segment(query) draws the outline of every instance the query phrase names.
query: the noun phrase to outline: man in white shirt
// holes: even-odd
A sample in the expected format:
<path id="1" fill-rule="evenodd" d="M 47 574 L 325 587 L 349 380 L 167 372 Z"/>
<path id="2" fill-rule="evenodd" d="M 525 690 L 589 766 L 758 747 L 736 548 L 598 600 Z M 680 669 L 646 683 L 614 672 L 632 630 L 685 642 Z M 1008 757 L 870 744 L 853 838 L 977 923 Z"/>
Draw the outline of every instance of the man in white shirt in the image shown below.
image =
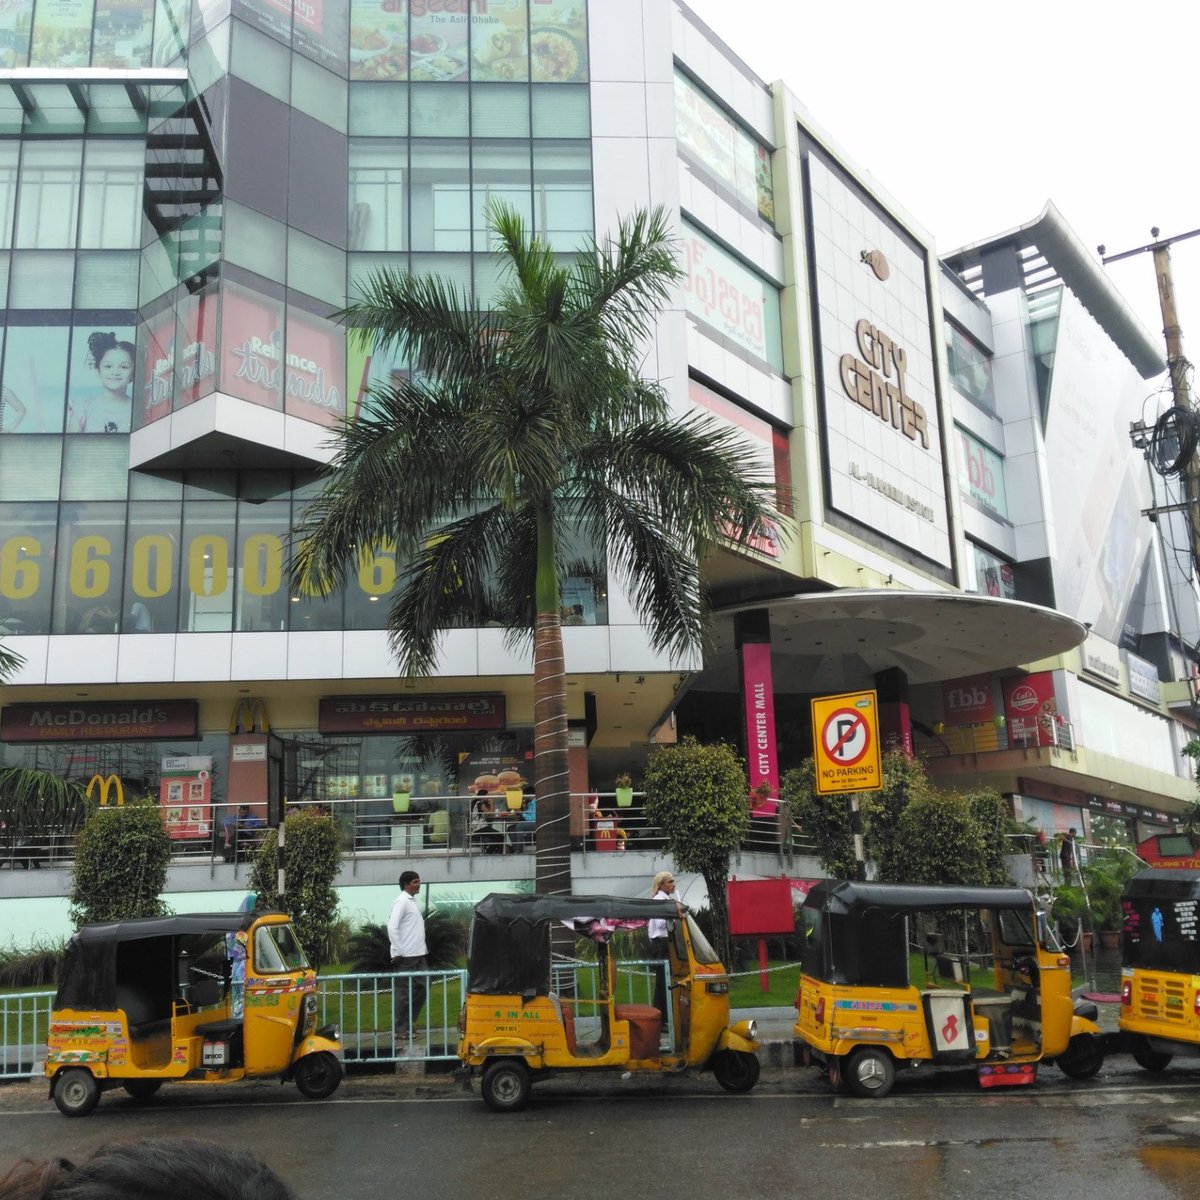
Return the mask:
<path id="1" fill-rule="evenodd" d="M 388 925 L 392 969 L 395 973 L 422 972 L 427 970 L 427 950 L 424 919 L 414 898 L 422 886 L 418 872 L 406 870 L 399 877 L 400 894 L 391 910 Z M 395 1035 L 397 1043 L 406 1042 L 410 1035 L 412 1023 L 418 1019 L 426 999 L 426 977 L 422 974 L 415 974 L 397 982 L 395 1000 Z"/>

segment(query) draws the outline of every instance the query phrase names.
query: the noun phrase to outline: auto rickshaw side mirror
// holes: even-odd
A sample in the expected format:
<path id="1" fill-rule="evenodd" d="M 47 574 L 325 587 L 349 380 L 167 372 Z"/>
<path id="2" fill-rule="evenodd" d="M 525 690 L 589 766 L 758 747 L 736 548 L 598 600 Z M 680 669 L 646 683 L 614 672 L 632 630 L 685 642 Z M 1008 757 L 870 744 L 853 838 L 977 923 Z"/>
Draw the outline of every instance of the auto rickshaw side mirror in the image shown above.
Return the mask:
<path id="1" fill-rule="evenodd" d="M 188 952 L 184 950 L 179 953 L 177 961 L 177 988 L 182 999 L 187 1001 L 190 984 L 190 962 Z"/>

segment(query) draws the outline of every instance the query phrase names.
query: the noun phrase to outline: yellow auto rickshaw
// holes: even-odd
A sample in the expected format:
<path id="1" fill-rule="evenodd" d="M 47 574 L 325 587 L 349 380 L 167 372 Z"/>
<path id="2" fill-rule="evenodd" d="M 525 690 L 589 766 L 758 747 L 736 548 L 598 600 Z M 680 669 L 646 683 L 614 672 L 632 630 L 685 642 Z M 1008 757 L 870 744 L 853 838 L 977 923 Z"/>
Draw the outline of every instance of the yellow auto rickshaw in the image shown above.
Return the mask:
<path id="1" fill-rule="evenodd" d="M 1192 869 L 1146 869 L 1132 876 L 1125 884 L 1121 897 L 1123 913 L 1120 1026 L 1122 1044 L 1144 1070 L 1163 1071 L 1175 1056 L 1200 1056 L 1200 921 L 1200 871 Z"/>
<path id="2" fill-rule="evenodd" d="M 1016 888 L 916 886 L 827 880 L 810 890 L 801 909 L 804 940 L 794 1033 L 802 1041 L 804 1060 L 825 1070 L 832 1084 L 864 1097 L 882 1097 L 891 1090 L 898 1069 L 922 1064 L 975 1066 L 981 1086 L 989 1088 L 1033 1083 L 1038 1062 L 1052 1059 L 1069 1078 L 1088 1079 L 1099 1071 L 1105 1054 L 1094 1005 L 1072 999 L 1070 959 L 1058 949 L 1029 892 Z"/>
<path id="3" fill-rule="evenodd" d="M 64 1116 L 85 1116 L 96 1107 L 102 1091 L 120 1087 L 136 1100 L 149 1099 L 167 1080 L 214 1083 L 275 1076 L 291 1079 L 306 1098 L 323 1098 L 335 1091 L 343 1077 L 337 1028 L 317 1028 L 316 979 L 285 913 L 240 912 L 149 918 L 83 926 L 68 942 L 51 1017 L 46 1067 L 51 1097 Z"/>
<path id="4" fill-rule="evenodd" d="M 468 951 L 468 991 L 459 1017 L 461 1078 L 480 1073 L 483 1099 L 495 1111 L 517 1111 L 526 1105 L 533 1082 L 559 1072 L 616 1070 L 637 1075 L 711 1069 L 719 1085 L 734 1094 L 751 1090 L 759 1076 L 755 1021 L 729 1024 L 729 975 L 690 915 L 673 901 L 597 896 L 548 896 L 493 893 L 475 906 Z M 634 1000 L 638 984 L 645 988 L 648 974 L 640 967 L 622 970 L 611 941 L 615 930 L 637 928 L 656 918 L 668 922 L 669 960 L 652 966 L 666 971 L 667 1012 Z M 581 972 L 576 987 L 574 963 L 552 968 L 551 932 L 565 923 L 595 946 L 596 972 Z"/>

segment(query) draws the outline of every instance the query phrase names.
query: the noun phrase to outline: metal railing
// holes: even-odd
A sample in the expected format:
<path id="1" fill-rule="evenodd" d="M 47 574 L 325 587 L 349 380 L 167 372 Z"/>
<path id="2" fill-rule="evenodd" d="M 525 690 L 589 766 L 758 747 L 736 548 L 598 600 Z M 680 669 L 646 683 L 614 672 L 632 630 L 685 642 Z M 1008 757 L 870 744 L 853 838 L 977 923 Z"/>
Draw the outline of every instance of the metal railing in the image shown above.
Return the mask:
<path id="1" fill-rule="evenodd" d="M 520 823 L 520 813 L 506 809 L 500 796 L 488 832 L 472 828 L 471 809 L 475 796 L 444 796 L 424 802 L 414 796 L 406 813 L 394 812 L 392 800 L 339 799 L 288 808 L 309 807 L 331 813 L 338 828 L 343 851 L 350 859 L 381 854 L 464 856 L 533 851 L 532 839 L 510 837 Z M 587 853 L 620 853 L 630 850 L 660 851 L 666 842 L 662 831 L 646 819 L 642 793 L 635 793 L 632 807 L 619 807 L 612 791 L 571 795 L 583 819 L 576 822 L 575 848 Z M 208 835 L 174 841 L 173 860 L 233 864 L 236 872 L 251 865 L 268 829 L 256 820 L 237 819 L 238 805 L 214 803 Z M 46 831 L 0 842 L 0 866 L 13 869 L 69 866 L 74 860 L 74 833 Z M 785 830 L 777 817 L 753 818 L 742 844 L 743 850 L 791 855 L 813 853 L 813 842 L 793 823 Z M 591 797 L 599 798 L 601 816 L 595 819 L 586 812 Z"/>
<path id="2" fill-rule="evenodd" d="M 323 976 L 318 978 L 318 1027 L 333 1023 L 338 1027 L 344 1062 L 356 1064 L 412 1062 L 448 1062 L 457 1060 L 458 1018 L 467 990 L 467 972 L 461 969 Z M 26 1079 L 43 1073 L 54 991 L 38 991 L 0 996 L 0 1079 Z M 618 962 L 618 1001 L 628 1003 L 652 1004 L 656 972 L 670 970 L 661 960 L 631 959 Z M 553 965 L 553 987 L 559 994 L 577 997 L 597 996 L 596 963 L 571 959 Z M 396 1018 L 407 998 L 409 1019 L 397 1030 Z M 425 997 L 418 1010 L 413 1001 L 423 988 Z"/>

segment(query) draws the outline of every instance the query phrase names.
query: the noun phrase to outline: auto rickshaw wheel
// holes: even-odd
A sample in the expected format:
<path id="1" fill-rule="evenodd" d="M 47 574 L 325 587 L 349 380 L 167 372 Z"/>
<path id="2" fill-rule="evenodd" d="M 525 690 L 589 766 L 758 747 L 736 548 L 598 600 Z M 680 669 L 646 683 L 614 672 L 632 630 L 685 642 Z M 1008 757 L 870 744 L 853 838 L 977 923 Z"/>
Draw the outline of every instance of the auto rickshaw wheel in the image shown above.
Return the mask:
<path id="1" fill-rule="evenodd" d="M 731 1093 L 738 1094 L 749 1092 L 759 1080 L 760 1066 L 757 1056 L 752 1053 L 728 1050 L 718 1053 L 713 1062 L 713 1072 L 717 1082 L 725 1090 Z"/>
<path id="2" fill-rule="evenodd" d="M 134 1101 L 143 1102 L 154 1096 L 161 1089 L 163 1080 L 128 1080 L 121 1087 Z"/>
<path id="3" fill-rule="evenodd" d="M 896 1072 L 894 1060 L 886 1050 L 871 1046 L 865 1046 L 857 1049 L 847 1056 L 846 1063 L 842 1076 L 852 1094 L 865 1098 L 882 1098 L 890 1092 L 894 1083 Z"/>
<path id="4" fill-rule="evenodd" d="M 1090 1034 L 1079 1034 L 1071 1038 L 1066 1051 L 1057 1058 L 1057 1064 L 1060 1070 L 1072 1080 L 1088 1080 L 1095 1076 L 1103 1066 L 1104 1056 L 1102 1043 L 1097 1036 Z"/>
<path id="5" fill-rule="evenodd" d="M 88 1115 L 94 1110 L 100 1099 L 100 1086 L 90 1071 L 85 1068 L 75 1067 L 61 1071 L 56 1078 L 53 1094 L 55 1105 L 63 1115 L 69 1117 L 80 1117 Z"/>
<path id="6" fill-rule="evenodd" d="M 506 1059 L 490 1063 L 484 1070 L 481 1082 L 481 1093 L 485 1102 L 494 1112 L 513 1112 L 522 1110 L 527 1104 L 532 1087 L 529 1071 L 525 1064 L 518 1060 Z"/>
<path id="7" fill-rule="evenodd" d="M 1131 1041 L 1130 1052 L 1136 1063 L 1145 1070 L 1155 1072 L 1164 1070 L 1172 1060 L 1173 1055 L 1155 1050 L 1151 1047 L 1148 1039 L 1142 1036 L 1138 1036 Z"/>
<path id="8" fill-rule="evenodd" d="M 342 1066 L 336 1055 L 328 1051 L 319 1051 L 304 1056 L 295 1062 L 293 1069 L 293 1077 L 297 1088 L 303 1096 L 309 1099 L 324 1099 L 331 1095 L 339 1086 L 343 1076 Z"/>

